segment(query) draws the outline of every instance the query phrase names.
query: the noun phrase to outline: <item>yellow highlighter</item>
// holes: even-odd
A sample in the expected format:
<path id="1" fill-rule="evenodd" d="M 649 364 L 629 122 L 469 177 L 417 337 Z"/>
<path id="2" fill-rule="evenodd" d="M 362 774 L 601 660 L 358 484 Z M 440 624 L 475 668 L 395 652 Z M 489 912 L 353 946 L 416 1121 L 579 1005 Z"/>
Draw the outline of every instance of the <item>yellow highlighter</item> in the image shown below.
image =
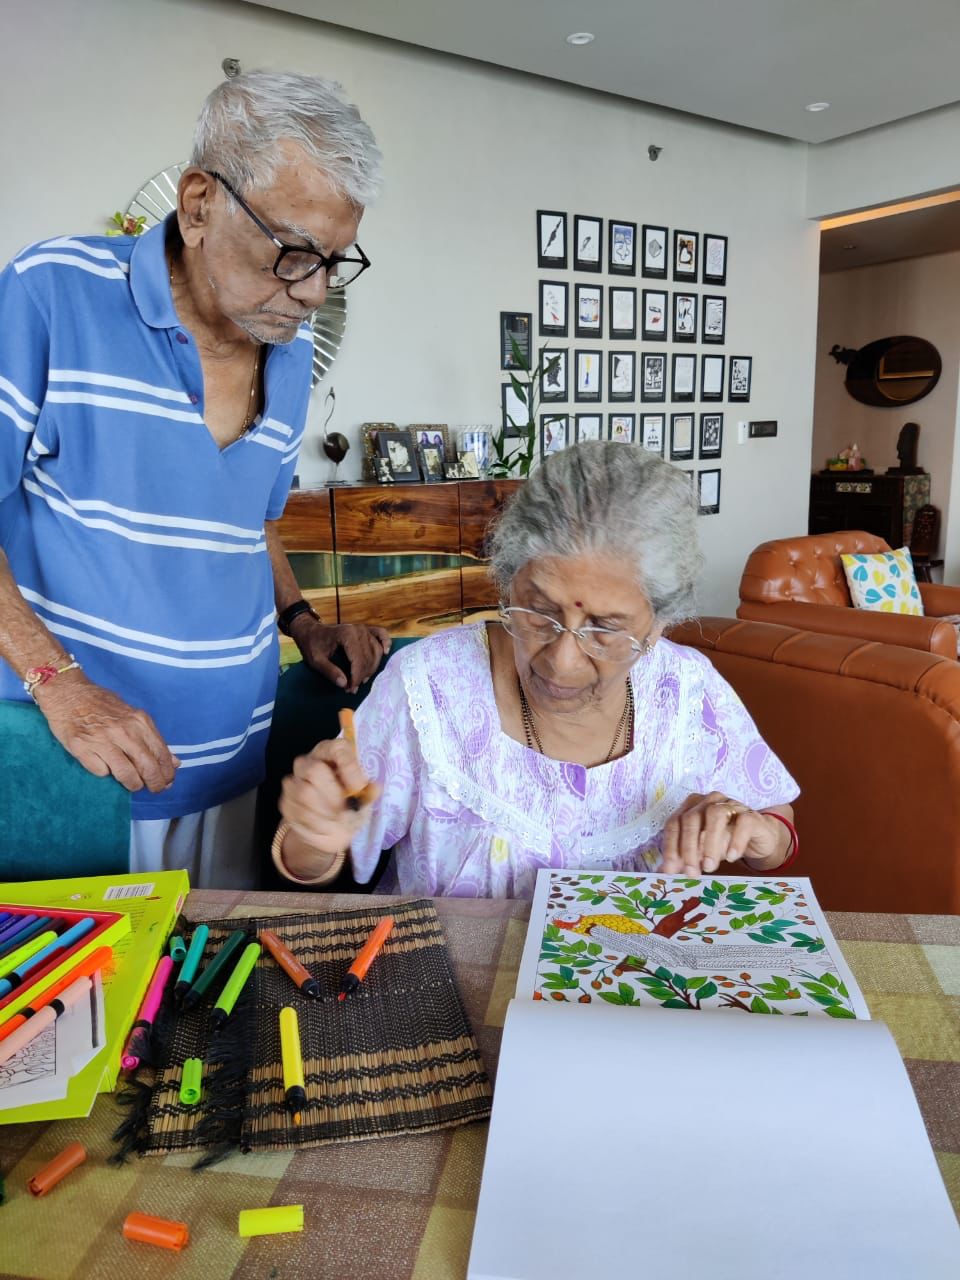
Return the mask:
<path id="1" fill-rule="evenodd" d="M 0 963 L 0 978 L 6 977 L 7 974 L 11 973 L 21 964 L 40 950 L 55 942 L 58 936 L 55 930 L 47 930 L 36 935 L 17 949 L 8 953 Z"/>
<path id="2" fill-rule="evenodd" d="M 280 1012 L 279 1018 L 283 1074 L 286 1106 L 291 1111 L 295 1125 L 300 1123 L 300 1112 L 307 1102 L 305 1087 L 300 1036 L 297 1012 L 293 1007 L 283 1007 Z"/>

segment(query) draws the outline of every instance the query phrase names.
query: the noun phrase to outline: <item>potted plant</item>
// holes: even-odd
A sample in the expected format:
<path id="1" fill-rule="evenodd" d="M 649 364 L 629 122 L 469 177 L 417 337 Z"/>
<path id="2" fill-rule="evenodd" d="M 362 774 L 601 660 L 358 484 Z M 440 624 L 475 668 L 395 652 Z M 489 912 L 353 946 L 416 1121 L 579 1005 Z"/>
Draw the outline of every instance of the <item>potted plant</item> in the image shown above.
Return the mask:
<path id="1" fill-rule="evenodd" d="M 536 415 L 541 396 L 541 384 L 543 375 L 552 371 L 559 362 L 560 356 L 553 357 L 545 367 L 540 365 L 532 371 L 526 356 L 510 334 L 511 351 L 518 373 L 510 371 L 510 382 L 517 399 L 525 406 L 527 413 L 526 422 L 517 422 L 508 413 L 508 419 L 514 429 L 521 434 L 517 437 L 508 437 L 503 428 L 493 438 L 494 459 L 489 470 L 492 478 L 527 477 L 536 452 Z M 522 443 L 517 447 L 509 448 L 509 443 L 518 439 Z"/>

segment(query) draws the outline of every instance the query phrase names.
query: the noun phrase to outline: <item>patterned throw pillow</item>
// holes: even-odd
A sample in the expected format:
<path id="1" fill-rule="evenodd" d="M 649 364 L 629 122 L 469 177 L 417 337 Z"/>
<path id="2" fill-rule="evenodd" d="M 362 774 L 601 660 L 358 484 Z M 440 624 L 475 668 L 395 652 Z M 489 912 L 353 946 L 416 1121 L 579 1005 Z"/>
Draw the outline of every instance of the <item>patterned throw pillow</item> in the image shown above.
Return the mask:
<path id="1" fill-rule="evenodd" d="M 922 600 L 917 585 L 909 549 L 904 547 L 885 553 L 841 555 L 841 559 L 854 607 L 869 610 L 900 614 L 923 615 L 924 611 Z"/>

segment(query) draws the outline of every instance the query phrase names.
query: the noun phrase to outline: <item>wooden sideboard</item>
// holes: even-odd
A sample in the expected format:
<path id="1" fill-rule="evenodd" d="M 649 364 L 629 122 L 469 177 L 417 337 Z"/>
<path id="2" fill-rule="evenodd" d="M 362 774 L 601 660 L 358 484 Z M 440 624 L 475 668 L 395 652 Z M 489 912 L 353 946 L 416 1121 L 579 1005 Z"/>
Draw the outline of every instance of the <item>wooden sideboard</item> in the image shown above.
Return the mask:
<path id="1" fill-rule="evenodd" d="M 930 475 L 926 474 L 904 476 L 864 474 L 860 472 L 813 473 L 811 483 L 808 534 L 819 534 L 857 528 L 883 538 L 893 549 L 909 544 L 915 512 L 930 500 Z"/>
<path id="2" fill-rule="evenodd" d="M 488 525 L 522 481 L 493 480 L 407 485 L 361 485 L 292 491 L 278 529 L 303 593 L 326 621 L 379 623 L 396 635 L 423 635 L 485 614 L 496 606 L 496 594 L 487 574 L 484 546 Z M 297 655 L 289 643 L 284 650 L 284 660 Z"/>

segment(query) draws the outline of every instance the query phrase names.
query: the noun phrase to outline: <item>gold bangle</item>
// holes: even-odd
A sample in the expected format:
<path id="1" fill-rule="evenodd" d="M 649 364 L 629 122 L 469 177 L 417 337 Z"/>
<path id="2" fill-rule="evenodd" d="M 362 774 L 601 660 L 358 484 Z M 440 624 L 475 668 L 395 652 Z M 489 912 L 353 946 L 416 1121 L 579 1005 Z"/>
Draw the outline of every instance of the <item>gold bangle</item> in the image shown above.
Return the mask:
<path id="1" fill-rule="evenodd" d="M 280 822 L 272 841 L 271 848 L 271 854 L 274 865 L 280 874 L 285 878 L 297 884 L 322 886 L 335 879 L 341 870 L 345 862 L 348 850 L 344 850 L 334 856 L 334 861 L 328 871 L 318 877 L 306 878 L 294 874 L 283 861 L 282 850 L 283 841 L 291 828 L 289 823 L 285 820 Z"/>

